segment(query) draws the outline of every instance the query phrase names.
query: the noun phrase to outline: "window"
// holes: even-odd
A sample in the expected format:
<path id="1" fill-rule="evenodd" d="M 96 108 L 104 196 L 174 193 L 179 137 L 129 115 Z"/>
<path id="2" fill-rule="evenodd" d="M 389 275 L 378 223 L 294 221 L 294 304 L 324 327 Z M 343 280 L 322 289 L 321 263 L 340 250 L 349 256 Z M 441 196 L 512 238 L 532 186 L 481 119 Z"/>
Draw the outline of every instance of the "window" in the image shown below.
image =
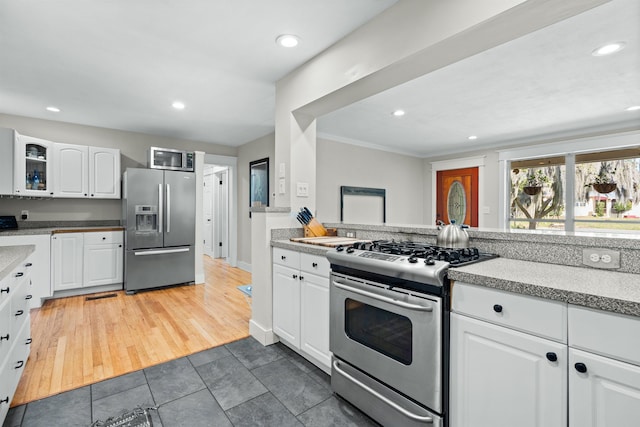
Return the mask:
<path id="1" fill-rule="evenodd" d="M 631 233 L 640 231 L 640 148 L 635 147 L 608 151 L 586 152 L 575 154 L 570 153 L 560 156 L 532 158 L 524 160 L 513 160 L 509 162 L 508 203 L 508 224 L 511 229 L 525 229 Z"/>

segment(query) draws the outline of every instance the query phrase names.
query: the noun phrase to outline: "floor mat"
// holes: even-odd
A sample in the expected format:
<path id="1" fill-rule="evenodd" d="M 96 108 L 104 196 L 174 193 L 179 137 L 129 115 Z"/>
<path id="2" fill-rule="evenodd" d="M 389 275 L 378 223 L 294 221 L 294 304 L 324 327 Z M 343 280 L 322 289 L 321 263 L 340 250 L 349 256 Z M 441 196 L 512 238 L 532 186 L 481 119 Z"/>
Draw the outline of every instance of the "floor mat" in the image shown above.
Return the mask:
<path id="1" fill-rule="evenodd" d="M 112 417 L 104 421 L 97 421 L 92 424 L 91 427 L 153 427 L 152 419 L 149 413 L 149 409 L 156 409 L 154 408 L 149 408 L 145 409 L 141 408 L 136 408 L 125 413 L 118 417 Z"/>
<path id="2" fill-rule="evenodd" d="M 252 296 L 252 285 L 250 284 L 246 285 L 241 285 L 236 288 L 245 294 L 250 297 Z"/>

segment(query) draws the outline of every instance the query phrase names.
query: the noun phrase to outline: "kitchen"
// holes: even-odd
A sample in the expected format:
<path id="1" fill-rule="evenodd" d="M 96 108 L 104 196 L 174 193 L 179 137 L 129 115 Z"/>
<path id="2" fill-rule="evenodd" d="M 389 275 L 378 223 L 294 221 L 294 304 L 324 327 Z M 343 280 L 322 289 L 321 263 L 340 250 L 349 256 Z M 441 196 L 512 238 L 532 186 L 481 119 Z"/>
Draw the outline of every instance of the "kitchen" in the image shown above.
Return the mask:
<path id="1" fill-rule="evenodd" d="M 330 182 L 335 178 L 339 178 L 332 169 L 335 161 L 362 155 L 369 162 L 379 162 L 378 170 L 386 171 L 385 162 L 393 161 L 402 165 L 397 172 L 387 174 L 377 172 L 370 177 L 364 176 L 358 179 L 363 181 L 355 182 L 351 173 L 355 174 L 357 168 L 348 165 L 342 168 L 347 176 L 342 180 L 354 185 L 363 185 L 369 181 L 376 187 L 387 187 L 389 192 L 389 223 L 399 223 L 430 224 L 429 213 L 432 209 L 430 182 L 431 161 L 444 160 L 440 158 L 425 160 L 410 156 L 377 152 L 354 146 L 346 146 L 323 138 L 317 145 L 306 140 L 307 136 L 315 139 L 315 135 L 308 134 L 290 135 L 291 129 L 287 123 L 282 130 L 282 113 L 278 113 L 276 121 L 276 134 L 283 136 L 276 138 L 271 136 L 270 140 L 275 141 L 274 154 L 272 164 L 275 174 L 280 173 L 277 166 L 281 163 L 285 163 L 285 195 L 277 194 L 274 201 L 274 208 L 291 207 L 291 211 L 297 211 L 298 205 L 309 206 L 322 221 L 329 222 L 338 221 L 338 208 L 337 185 L 332 188 L 316 185 L 317 182 Z M 113 138 L 142 139 L 149 141 L 153 139 L 143 135 L 134 135 L 101 129 L 89 129 L 85 127 L 27 119 L 17 116 L 2 115 L 3 126 L 26 129 L 22 132 L 42 135 L 42 128 L 48 127 L 50 138 L 72 143 L 80 143 L 83 135 L 92 132 L 92 143 L 97 145 L 112 144 Z M 239 252 L 245 251 L 251 255 L 239 256 L 239 260 L 250 261 L 255 280 L 266 280 L 270 275 L 270 256 L 265 256 L 265 251 L 269 251 L 271 235 L 263 230 L 255 229 L 256 223 L 267 220 L 276 223 L 278 227 L 291 227 L 297 224 L 288 214 L 255 212 L 253 216 L 251 232 L 256 234 L 249 245 L 241 243 L 248 241 L 248 227 L 239 226 Z M 255 282 L 253 332 L 262 343 L 261 328 L 268 331 L 271 323 L 270 296 L 261 293 L 270 292 L 270 283 L 258 287 L 259 282 Z M 498 219 L 498 192 L 486 191 L 485 202 L 480 205 L 490 207 L 489 213 L 481 215 L 481 227 L 496 227 Z M 498 180 L 498 173 L 492 165 L 498 154 L 491 152 L 485 161 L 485 186 L 496 189 Z M 265 156 L 251 156 L 250 152 L 241 151 L 238 156 L 246 155 L 245 160 L 239 159 L 238 177 L 248 176 L 248 162 Z M 290 194 L 296 194 L 295 183 L 304 182 L 308 183 L 311 197 L 295 197 L 289 202 Z M 94 216 L 101 220 L 110 208 L 114 214 L 114 205 L 105 202 L 101 206 L 106 209 L 95 208 Z M 242 202 L 238 206 L 238 222 L 248 221 L 248 208 Z M 63 208 L 54 200 L 41 204 L 48 210 L 59 211 Z M 410 194 L 405 190 L 396 190 L 402 187 L 403 182 L 416 182 L 414 192 Z M 278 84 L 277 95 L 281 89 L 285 94 L 279 99 L 286 99 L 287 93 L 286 81 Z M 129 159 L 140 159 L 144 156 L 126 154 L 123 147 L 123 163 Z M 309 157 L 305 155 L 309 148 L 314 148 L 318 155 Z M 418 200 L 418 209 L 403 210 L 398 207 L 415 205 Z M 142 151 L 142 146 L 134 143 L 129 153 L 136 150 Z M 15 201 L 8 201 L 13 210 L 20 212 Z M 321 112 L 328 108 L 317 103 L 314 107 Z M 225 155 L 225 147 L 219 147 L 216 154 Z M 301 142 L 288 148 L 289 140 Z M 210 146 L 203 146 L 202 151 L 211 152 Z M 415 198 L 415 192 L 424 193 L 423 197 Z M 294 100 L 292 104 L 302 105 L 306 103 Z M 463 157 L 472 157 L 476 154 L 472 151 Z M 392 31 L 380 32 L 380 38 Z M 271 188 L 279 188 L 275 179 Z M 76 134 L 76 141 L 70 140 L 72 134 Z M 237 198 L 241 201 L 248 198 L 241 195 Z M 30 207 L 30 211 L 38 213 L 37 208 Z M 228 149 L 227 155 L 232 155 L 234 150 Z M 388 58 L 383 60 L 393 62 L 395 58 Z M 161 146 L 170 146 L 175 145 L 157 143 Z M 245 173 L 240 170 L 243 166 L 247 168 Z M 405 51 L 397 55 L 406 55 Z M 285 142 L 285 148 L 279 145 Z M 408 164 L 413 167 L 403 167 Z M 400 199 L 394 199 L 403 194 Z M 624 52 L 632 51 L 628 48 Z M 381 47 L 386 45 L 380 42 Z M 313 160 L 317 156 L 318 161 Z"/>

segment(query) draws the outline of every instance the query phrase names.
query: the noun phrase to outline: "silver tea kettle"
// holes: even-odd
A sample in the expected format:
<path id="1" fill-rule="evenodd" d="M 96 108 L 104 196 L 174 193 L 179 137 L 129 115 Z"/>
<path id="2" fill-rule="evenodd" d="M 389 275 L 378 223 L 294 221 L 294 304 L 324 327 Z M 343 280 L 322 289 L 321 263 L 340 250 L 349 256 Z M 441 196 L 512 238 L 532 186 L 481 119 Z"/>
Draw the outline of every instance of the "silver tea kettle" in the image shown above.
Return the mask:
<path id="1" fill-rule="evenodd" d="M 457 225 L 455 220 L 452 219 L 450 224 L 446 225 L 442 220 L 438 220 L 438 228 L 439 232 L 437 236 L 437 245 L 441 247 L 450 248 L 465 248 L 469 247 L 469 236 L 465 229 L 469 227 L 466 225 Z"/>

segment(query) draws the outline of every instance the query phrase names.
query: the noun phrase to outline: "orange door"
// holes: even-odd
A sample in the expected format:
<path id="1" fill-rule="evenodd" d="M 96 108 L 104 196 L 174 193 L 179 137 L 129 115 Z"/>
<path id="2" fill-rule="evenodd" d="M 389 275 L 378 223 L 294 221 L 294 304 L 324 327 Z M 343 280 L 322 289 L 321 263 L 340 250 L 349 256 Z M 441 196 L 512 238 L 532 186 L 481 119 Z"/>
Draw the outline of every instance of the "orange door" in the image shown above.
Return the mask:
<path id="1" fill-rule="evenodd" d="M 457 223 L 462 223 L 474 227 L 478 227 L 478 167 L 441 171 L 437 171 L 436 220 L 441 220 L 448 224 L 451 219 L 455 219 Z"/>

